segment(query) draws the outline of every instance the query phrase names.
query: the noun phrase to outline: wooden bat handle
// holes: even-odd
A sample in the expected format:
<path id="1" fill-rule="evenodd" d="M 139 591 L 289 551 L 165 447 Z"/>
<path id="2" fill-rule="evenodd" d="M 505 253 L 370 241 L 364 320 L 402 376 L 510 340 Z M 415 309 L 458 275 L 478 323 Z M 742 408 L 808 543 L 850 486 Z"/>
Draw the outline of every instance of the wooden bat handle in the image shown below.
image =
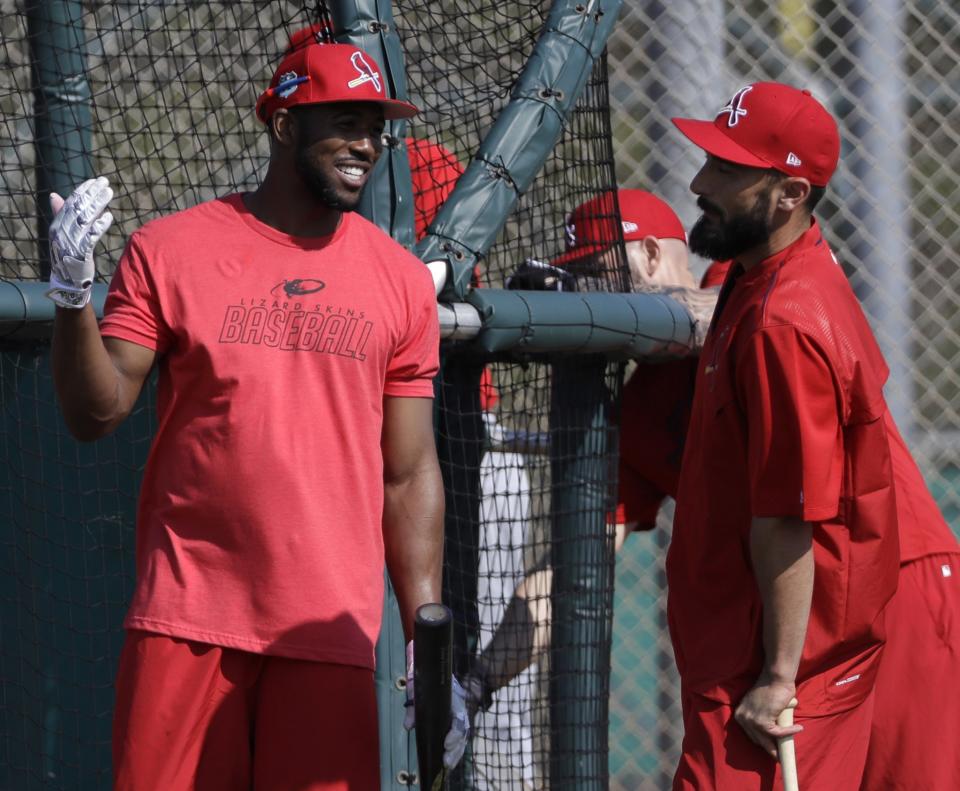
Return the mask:
<path id="1" fill-rule="evenodd" d="M 792 734 L 777 739 L 779 757 L 781 767 L 784 791 L 799 791 L 794 738 Z M 777 718 L 777 725 L 781 727 L 788 727 L 794 724 L 794 709 L 798 704 L 797 698 L 793 698 L 788 705 Z"/>

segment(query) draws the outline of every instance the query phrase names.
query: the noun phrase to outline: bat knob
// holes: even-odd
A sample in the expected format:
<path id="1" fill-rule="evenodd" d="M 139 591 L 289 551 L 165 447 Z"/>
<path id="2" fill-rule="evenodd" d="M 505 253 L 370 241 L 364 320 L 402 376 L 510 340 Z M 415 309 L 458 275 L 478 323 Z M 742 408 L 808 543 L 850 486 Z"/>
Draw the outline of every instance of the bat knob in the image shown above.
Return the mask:
<path id="1" fill-rule="evenodd" d="M 415 616 L 416 622 L 424 625 L 437 626 L 446 624 L 452 620 L 452 614 L 449 608 L 442 604 L 438 603 L 428 603 L 420 606 L 417 610 Z"/>

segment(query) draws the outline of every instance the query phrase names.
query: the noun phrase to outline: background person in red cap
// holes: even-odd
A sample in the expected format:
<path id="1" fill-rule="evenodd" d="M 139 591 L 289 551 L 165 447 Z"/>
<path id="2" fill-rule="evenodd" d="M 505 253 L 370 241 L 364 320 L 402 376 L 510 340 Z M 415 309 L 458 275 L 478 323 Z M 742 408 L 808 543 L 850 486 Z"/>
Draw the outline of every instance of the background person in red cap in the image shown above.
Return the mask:
<path id="1" fill-rule="evenodd" d="M 381 619 L 383 563 L 388 565 L 408 638 L 417 606 L 441 596 L 443 493 L 433 434 L 432 379 L 438 367 L 438 330 L 433 282 L 425 266 L 353 210 L 380 153 L 385 118 L 409 117 L 416 108 L 386 97 L 384 76 L 371 56 L 349 45 L 306 45 L 285 57 L 256 108 L 270 135 L 270 165 L 259 189 L 233 195 L 148 223 L 133 234 L 114 277 L 100 328 L 89 302 L 94 245 L 110 220 L 105 208 L 112 194 L 104 178 L 85 183 L 65 201 L 54 195 L 50 297 L 58 304 L 53 353 L 55 379 L 66 422 L 80 439 L 95 439 L 112 431 L 129 414 L 152 367 L 159 369 L 158 426 L 142 484 L 137 529 L 137 577 L 118 674 L 114 731 L 115 787 L 123 789 L 369 789 L 379 786 L 377 718 L 373 681 L 374 647 Z M 446 759 L 452 766 L 463 752 L 467 723 L 457 695 Z"/>
<path id="2" fill-rule="evenodd" d="M 676 360 L 639 365 L 624 388 L 621 415 L 619 498 L 616 545 L 619 549 L 628 533 L 636 529 L 650 530 L 655 526 L 656 516 L 666 496 L 675 497 L 697 362 L 695 356 Z M 685 305 L 696 322 L 698 347 L 703 343 L 724 274 L 716 265 L 709 267 L 698 288 L 689 266 L 686 232 L 676 214 L 666 202 L 646 190 L 619 189 L 617 195 L 632 289 L 665 293 Z M 617 265 L 610 241 L 616 237 L 616 230 L 612 225 L 615 214 L 609 193 L 578 206 L 567 219 L 568 250 L 551 263 L 583 275 Z"/>
<path id="3" fill-rule="evenodd" d="M 624 388 L 621 416 L 619 507 L 616 514 L 615 545 L 618 551 L 631 531 L 652 529 L 665 498 L 675 496 L 697 360 L 690 358 L 638 366 Z M 722 276 L 711 266 L 698 290 L 688 264 L 686 234 L 680 221 L 669 205 L 646 190 L 620 189 L 617 195 L 632 285 L 638 291 L 662 290 L 686 294 L 708 324 Z M 547 649 L 549 643 L 551 568 L 544 567 L 532 570 L 517 589 L 500 624 L 465 682 L 471 710 L 488 707 L 493 695 L 521 673 Z M 569 290 L 595 285 L 597 272 L 617 266 L 617 252 L 610 250 L 617 236 L 615 208 L 611 194 L 604 194 L 577 207 L 566 219 L 568 250 L 548 264 L 529 260 L 510 278 L 509 287 L 526 289 Z"/>
<path id="4" fill-rule="evenodd" d="M 774 739 L 794 732 L 802 789 L 858 789 L 863 779 L 875 708 L 893 701 L 880 682 L 885 628 L 901 628 L 889 618 L 900 558 L 929 555 L 944 580 L 956 547 L 891 419 L 881 392 L 888 372 L 859 304 L 811 214 L 836 166 L 840 145 L 835 121 L 809 93 L 776 83 L 757 83 L 740 90 L 712 121 L 674 120 L 679 129 L 706 152 L 706 162 L 691 184 L 703 214 L 689 236 L 692 251 L 730 264 L 700 361 L 667 566 L 671 636 L 682 683 L 685 735 L 674 789 L 769 788 L 779 774 Z M 799 701 L 795 728 L 778 728 L 774 722 L 795 696 Z M 903 788 L 940 787 L 906 779 Z M 932 622 L 950 620 L 942 603 Z M 926 644 L 938 627 L 925 620 Z"/>
<path id="5" fill-rule="evenodd" d="M 719 279 L 706 276 L 699 289 L 688 264 L 686 234 L 678 217 L 668 204 L 651 193 L 641 189 L 621 189 L 617 192 L 631 288 L 638 291 L 656 291 L 667 294 L 687 308 L 695 324 L 695 351 L 701 347 L 716 300 L 716 292 L 705 288 L 718 285 Z M 529 259 L 508 278 L 507 288 L 542 290 L 607 290 L 620 265 L 618 253 L 613 246 L 618 236 L 615 226 L 616 210 L 611 193 L 604 193 L 576 207 L 565 219 L 567 250 L 549 263 Z"/>

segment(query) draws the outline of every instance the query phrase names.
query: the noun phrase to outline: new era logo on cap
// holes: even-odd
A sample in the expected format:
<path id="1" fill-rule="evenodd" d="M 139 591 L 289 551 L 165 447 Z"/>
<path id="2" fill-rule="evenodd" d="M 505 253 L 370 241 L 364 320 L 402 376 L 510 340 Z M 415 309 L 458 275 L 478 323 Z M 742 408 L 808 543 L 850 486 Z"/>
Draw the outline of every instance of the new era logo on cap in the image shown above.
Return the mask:
<path id="1" fill-rule="evenodd" d="M 671 119 L 681 132 L 697 145 L 715 157 L 738 164 L 759 168 L 772 168 L 791 175 L 807 178 L 814 186 L 826 186 L 836 167 L 839 157 L 840 141 L 836 123 L 830 114 L 808 91 L 773 82 L 758 82 L 740 89 L 711 121 L 682 118 Z"/>

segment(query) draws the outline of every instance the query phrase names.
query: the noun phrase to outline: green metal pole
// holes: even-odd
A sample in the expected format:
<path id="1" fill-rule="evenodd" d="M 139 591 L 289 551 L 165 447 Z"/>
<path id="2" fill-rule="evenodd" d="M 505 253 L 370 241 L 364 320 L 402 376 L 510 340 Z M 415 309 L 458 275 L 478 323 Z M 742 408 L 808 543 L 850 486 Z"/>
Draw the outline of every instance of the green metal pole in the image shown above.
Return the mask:
<path id="1" fill-rule="evenodd" d="M 384 149 L 362 197 L 359 212 L 376 224 L 398 242 L 409 249 L 414 241 L 414 211 L 410 167 L 405 144 L 407 120 L 395 120 L 387 123 Z M 352 44 L 373 56 L 384 72 L 386 91 L 390 97 L 408 101 L 403 51 L 396 29 L 390 1 L 385 0 L 329 0 L 328 6 L 334 25 L 334 40 Z"/>
<path id="2" fill-rule="evenodd" d="M 49 263 L 47 231 L 50 221 L 49 195 L 52 190 L 65 195 L 90 175 L 91 128 L 90 91 L 85 72 L 85 38 L 82 3 L 77 0 L 47 0 L 27 5 L 27 22 L 35 112 L 34 121 L 38 256 L 40 264 L 40 277 L 45 280 L 49 273 Z M 63 661 L 55 649 L 43 650 L 37 675 L 33 678 L 35 699 L 42 701 L 41 776 L 48 778 L 60 777 L 60 757 L 72 747 L 63 741 L 63 700 L 70 694 L 70 683 L 65 677 Z"/>
<path id="3" fill-rule="evenodd" d="M 536 45 L 511 91 L 511 98 L 488 131 L 469 165 L 431 224 L 425 237 L 416 244 L 415 253 L 428 263 L 445 262 L 451 274 L 440 296 L 443 301 L 460 301 L 469 293 L 472 270 L 498 237 L 520 197 L 531 184 L 559 140 L 567 117 L 571 113 L 614 26 L 623 0 L 594 0 L 588 3 L 577 0 L 553 0 Z"/>
<path id="4" fill-rule="evenodd" d="M 614 394 L 608 388 L 607 362 L 602 358 L 585 358 L 553 365 L 551 424 L 552 521 L 551 562 L 553 570 L 550 658 L 550 789 L 578 791 L 606 791 L 608 784 L 608 732 L 609 686 L 614 559 L 613 539 L 606 526 L 606 513 L 613 503 L 611 482 L 616 479 L 608 465 L 616 452 L 616 426 L 612 424 L 611 408 Z"/>
<path id="5" fill-rule="evenodd" d="M 83 4 L 78 0 L 47 0 L 27 4 L 28 39 L 30 44 L 35 112 L 37 235 L 42 278 L 46 279 L 49 272 L 47 230 L 51 219 L 48 196 L 52 190 L 66 196 L 81 182 L 91 176 L 91 92 L 85 70 L 85 51 L 86 39 L 83 22 Z"/>
<path id="6" fill-rule="evenodd" d="M 380 761 L 380 789 L 406 788 L 411 785 L 417 768 L 415 750 L 411 736 L 402 728 L 404 708 L 406 676 L 405 657 L 405 641 L 398 613 L 397 600 L 386 572 L 384 576 L 385 587 L 383 623 L 376 647 L 376 660 L 375 683 L 378 706 L 378 722 Z"/>
<path id="7" fill-rule="evenodd" d="M 480 470 L 485 437 L 480 398 L 480 385 L 484 362 L 472 355 L 458 355 L 447 351 L 442 357 L 438 381 L 440 416 L 438 439 L 438 451 L 445 492 L 443 600 L 453 611 L 453 672 L 461 679 L 473 663 L 480 636 L 478 600 L 479 545 L 481 490 Z M 449 788 L 454 791 L 469 787 L 467 770 L 470 752 L 449 777 Z"/>
<path id="8" fill-rule="evenodd" d="M 404 714 L 405 692 L 398 680 L 405 677 L 405 644 L 396 600 L 389 579 L 385 573 L 385 596 L 381 631 L 376 650 L 375 684 L 377 695 L 380 747 L 380 791 L 395 791 L 412 786 L 416 780 L 417 767 L 415 739 L 401 728 Z M 408 249 L 414 240 L 414 209 L 409 161 L 405 146 L 406 120 L 387 122 L 384 149 L 362 196 L 359 212 Z M 352 44 L 373 56 L 382 69 L 388 96 L 408 101 L 403 54 L 393 17 L 391 5 L 387 0 L 330 0 L 327 5 L 333 21 L 335 41 Z"/>

